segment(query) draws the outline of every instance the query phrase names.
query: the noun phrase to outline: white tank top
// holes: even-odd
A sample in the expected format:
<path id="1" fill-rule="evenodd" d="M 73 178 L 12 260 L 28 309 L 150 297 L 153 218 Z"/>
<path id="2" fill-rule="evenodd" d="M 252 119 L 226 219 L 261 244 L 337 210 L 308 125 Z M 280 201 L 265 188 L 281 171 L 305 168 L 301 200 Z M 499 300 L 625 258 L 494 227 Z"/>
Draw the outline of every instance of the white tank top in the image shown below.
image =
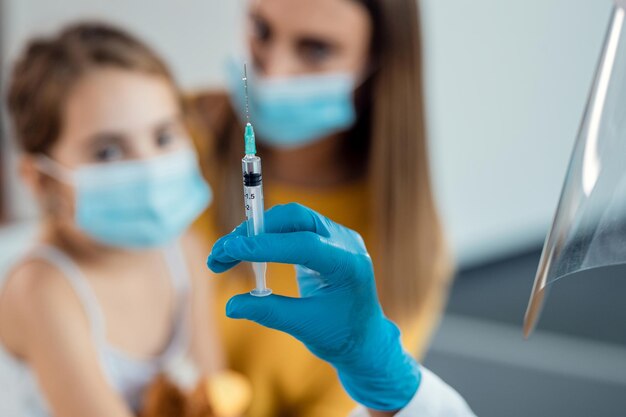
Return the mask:
<path id="1" fill-rule="evenodd" d="M 175 320 L 170 341 L 162 353 L 158 356 L 146 359 L 134 358 L 110 345 L 106 339 L 106 327 L 104 317 L 92 289 L 75 262 L 59 249 L 51 246 L 40 246 L 29 253 L 25 259 L 37 259 L 47 262 L 60 270 L 77 295 L 88 317 L 103 371 L 110 384 L 125 400 L 131 409 L 136 412 L 140 409 L 143 391 L 156 374 L 186 361 L 190 335 L 189 328 L 189 301 L 190 285 L 189 274 L 179 245 L 175 244 L 163 251 L 177 298 Z M 0 343 L 0 417 L 47 417 L 51 415 L 37 384 L 36 377 L 27 364 L 12 356 Z"/>

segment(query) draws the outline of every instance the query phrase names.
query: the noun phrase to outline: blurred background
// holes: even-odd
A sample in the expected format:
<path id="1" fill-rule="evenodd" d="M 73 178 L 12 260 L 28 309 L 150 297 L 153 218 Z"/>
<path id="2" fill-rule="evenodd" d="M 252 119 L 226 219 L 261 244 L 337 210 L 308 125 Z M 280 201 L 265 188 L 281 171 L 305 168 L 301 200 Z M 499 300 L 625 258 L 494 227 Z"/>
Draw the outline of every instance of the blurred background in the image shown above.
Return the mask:
<path id="1" fill-rule="evenodd" d="M 522 340 L 521 324 L 544 238 L 551 223 L 570 154 L 601 49 L 612 5 L 611 0 L 527 0 L 521 3 L 496 0 L 422 0 L 429 130 L 437 197 L 460 270 L 445 317 L 425 363 L 458 389 L 480 416 L 622 415 L 626 407 L 626 292 L 626 282 L 622 268 L 588 271 L 556 284 L 537 332 L 528 343 Z M 152 0 L 148 9 L 145 2 L 124 0 L 97 1 L 93 0 L 0 0 L 0 75 L 4 81 L 13 60 L 30 36 L 54 31 L 64 24 L 80 18 L 101 19 L 118 23 L 145 39 L 169 62 L 182 86 L 191 91 L 220 87 L 225 79 L 225 61 L 229 54 L 240 49 L 244 0 Z M 32 239 L 36 214 L 16 175 L 16 159 L 3 103 L 0 143 L 0 270 Z"/>

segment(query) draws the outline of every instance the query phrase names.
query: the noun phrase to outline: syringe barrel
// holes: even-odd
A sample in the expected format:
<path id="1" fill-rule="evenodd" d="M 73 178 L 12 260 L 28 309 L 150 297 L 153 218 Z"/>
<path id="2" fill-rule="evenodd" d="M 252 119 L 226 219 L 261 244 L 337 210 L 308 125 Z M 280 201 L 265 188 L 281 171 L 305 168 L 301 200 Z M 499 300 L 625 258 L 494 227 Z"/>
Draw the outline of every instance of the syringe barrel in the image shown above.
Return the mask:
<path id="1" fill-rule="evenodd" d="M 261 162 L 260 158 L 254 155 L 246 155 L 242 160 L 242 165 L 244 197 L 248 236 L 255 236 L 264 233 L 264 202 L 262 180 Z M 273 292 L 266 285 L 266 273 L 267 267 L 266 263 L 253 262 L 252 267 L 255 277 L 256 285 L 255 289 L 251 291 L 251 294 L 258 297 L 264 297 L 269 295 Z"/>
<path id="2" fill-rule="evenodd" d="M 262 182 L 262 178 L 261 161 L 259 157 L 250 155 L 246 155 L 242 160 L 242 165 L 244 192 L 244 200 L 248 232 L 248 236 L 253 236 L 264 233 L 264 202 Z"/>

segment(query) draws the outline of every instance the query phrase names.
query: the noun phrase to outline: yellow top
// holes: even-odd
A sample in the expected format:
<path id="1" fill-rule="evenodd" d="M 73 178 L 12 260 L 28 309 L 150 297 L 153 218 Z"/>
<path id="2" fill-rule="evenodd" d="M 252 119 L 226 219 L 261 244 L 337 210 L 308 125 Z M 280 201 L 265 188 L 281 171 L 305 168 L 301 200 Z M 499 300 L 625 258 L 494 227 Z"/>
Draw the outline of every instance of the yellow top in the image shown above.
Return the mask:
<path id="1" fill-rule="evenodd" d="M 253 396 L 247 416 L 252 417 L 287 416 L 310 417 L 346 417 L 356 405 L 345 393 L 333 368 L 313 355 L 298 341 L 290 336 L 244 320 L 230 320 L 225 315 L 225 304 L 234 294 L 250 292 L 254 285 L 248 278 L 249 265 L 243 264 L 217 278 L 215 306 L 218 324 L 225 348 L 230 368 L 247 376 L 252 384 Z M 367 210 L 354 210 L 368 200 L 368 190 L 365 181 L 353 184 L 321 189 L 301 189 L 283 185 L 265 184 L 265 208 L 280 204 L 298 202 L 311 208 L 339 223 L 359 232 L 367 243 L 371 233 Z M 404 343 L 408 350 L 420 357 L 427 347 L 431 334 L 439 319 L 445 295 L 443 291 L 428 298 L 428 303 L 408 326 L 401 326 Z M 298 292 L 294 269 L 291 265 L 269 264 L 267 274 L 268 286 L 277 294 L 297 296 Z M 208 213 L 196 223 L 204 236 L 209 236 L 212 242 L 217 238 L 213 221 Z"/>

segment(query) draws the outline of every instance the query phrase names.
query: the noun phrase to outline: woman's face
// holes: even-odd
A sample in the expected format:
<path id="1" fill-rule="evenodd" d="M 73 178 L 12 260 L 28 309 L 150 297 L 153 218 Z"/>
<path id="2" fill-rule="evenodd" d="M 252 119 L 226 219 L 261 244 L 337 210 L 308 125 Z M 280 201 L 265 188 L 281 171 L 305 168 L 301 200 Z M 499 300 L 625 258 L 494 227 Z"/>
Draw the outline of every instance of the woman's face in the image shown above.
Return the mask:
<path id="1" fill-rule="evenodd" d="M 362 77 L 368 64 L 369 52 L 372 33 L 372 22 L 365 7 L 353 0 L 252 0 L 249 9 L 249 24 L 248 39 L 253 61 L 260 74 L 269 77 L 282 77 L 315 73 L 336 72 L 345 72 Z"/>

